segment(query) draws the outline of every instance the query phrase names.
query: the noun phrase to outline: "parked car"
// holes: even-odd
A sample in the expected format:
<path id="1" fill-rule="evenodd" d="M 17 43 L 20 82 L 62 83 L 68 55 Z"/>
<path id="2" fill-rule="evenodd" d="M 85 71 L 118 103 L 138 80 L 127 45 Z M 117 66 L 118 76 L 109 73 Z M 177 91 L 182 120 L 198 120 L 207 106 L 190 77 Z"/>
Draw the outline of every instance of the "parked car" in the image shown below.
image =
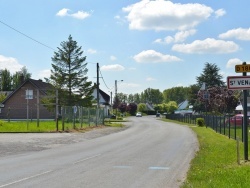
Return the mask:
<path id="1" fill-rule="evenodd" d="M 116 119 L 116 115 L 114 114 L 110 114 L 109 117 L 111 119 Z"/>
<path id="2" fill-rule="evenodd" d="M 160 117 L 161 114 L 160 113 L 156 113 L 156 117 Z"/>
<path id="3" fill-rule="evenodd" d="M 142 117 L 142 113 L 141 112 L 137 112 L 136 115 L 136 117 Z"/>
<path id="4" fill-rule="evenodd" d="M 234 126 L 234 125 L 238 126 L 242 126 L 243 124 L 243 119 L 244 115 L 242 114 L 238 114 L 234 115 L 234 116 L 227 119 L 226 119 L 225 123 L 227 123 L 225 124 L 229 126 L 229 122 L 230 124 L 230 126 Z M 250 123 L 250 119 L 248 117 L 248 125 Z"/>

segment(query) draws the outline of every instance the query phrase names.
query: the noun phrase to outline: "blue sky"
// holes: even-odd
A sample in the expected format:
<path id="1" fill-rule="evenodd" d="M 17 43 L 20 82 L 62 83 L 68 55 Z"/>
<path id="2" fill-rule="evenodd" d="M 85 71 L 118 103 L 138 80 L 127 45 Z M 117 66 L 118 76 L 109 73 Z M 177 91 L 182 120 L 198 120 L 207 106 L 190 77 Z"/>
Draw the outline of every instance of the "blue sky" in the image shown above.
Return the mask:
<path id="1" fill-rule="evenodd" d="M 219 67 L 225 81 L 228 76 L 242 75 L 235 72 L 235 64 L 240 64 L 244 61 L 250 62 L 250 26 L 248 9 L 250 1 L 244 0 L 239 1 L 233 0 L 224 1 L 184 0 L 157 0 L 153 1 L 145 0 L 140 1 L 136 0 L 62 0 L 58 1 L 44 0 L 0 0 L 1 9 L 0 14 L 0 63 L 1 69 L 7 68 L 12 73 L 19 71 L 24 65 L 31 73 L 33 79 L 42 79 L 49 76 L 51 68 L 51 58 L 62 41 L 66 41 L 70 34 L 83 50 L 88 62 L 88 79 L 96 83 L 96 63 L 99 63 L 101 71 L 100 88 L 107 93 L 114 92 L 115 79 L 118 81 L 118 91 L 127 94 L 139 93 L 148 88 L 163 90 L 178 86 L 188 86 L 196 83 L 196 77 L 201 75 L 205 62 L 214 63 Z"/>

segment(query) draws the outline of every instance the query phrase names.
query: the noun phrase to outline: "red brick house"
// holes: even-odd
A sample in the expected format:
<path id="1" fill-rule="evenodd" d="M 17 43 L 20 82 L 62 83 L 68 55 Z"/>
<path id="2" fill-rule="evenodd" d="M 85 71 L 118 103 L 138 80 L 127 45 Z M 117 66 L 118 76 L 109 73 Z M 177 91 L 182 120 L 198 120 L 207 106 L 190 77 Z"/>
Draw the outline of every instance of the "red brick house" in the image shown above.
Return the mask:
<path id="1" fill-rule="evenodd" d="M 45 106 L 41 104 L 41 99 L 49 94 L 47 93 L 48 89 L 53 87 L 50 84 L 46 83 L 41 80 L 28 79 L 22 83 L 17 89 L 7 96 L 7 98 L 2 102 L 0 116 L 1 119 L 38 119 L 36 118 L 43 119 L 54 119 L 55 117 L 55 113 L 53 112 L 48 111 L 46 107 Z"/>

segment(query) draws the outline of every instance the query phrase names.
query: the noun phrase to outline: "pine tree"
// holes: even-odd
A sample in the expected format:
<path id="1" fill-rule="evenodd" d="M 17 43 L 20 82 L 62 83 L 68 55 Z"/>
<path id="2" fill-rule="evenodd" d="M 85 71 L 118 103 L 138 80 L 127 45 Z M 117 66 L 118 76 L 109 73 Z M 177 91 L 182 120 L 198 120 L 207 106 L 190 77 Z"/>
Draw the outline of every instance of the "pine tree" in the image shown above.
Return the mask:
<path id="1" fill-rule="evenodd" d="M 223 77 L 223 76 L 219 74 L 220 69 L 219 68 L 216 64 L 205 63 L 205 66 L 201 75 L 197 77 L 196 77 L 198 85 L 201 86 L 202 86 L 203 83 L 206 83 L 207 88 L 212 87 L 216 87 L 225 86 L 225 83 L 222 81 Z"/>
<path id="2" fill-rule="evenodd" d="M 60 105 L 72 106 L 73 105 L 90 106 L 93 98 L 92 95 L 94 88 L 91 81 L 86 81 L 89 79 L 86 75 L 88 71 L 86 67 L 88 63 L 85 63 L 86 58 L 83 54 L 82 47 L 79 47 L 76 41 L 74 41 L 71 36 L 68 37 L 68 41 L 61 42 L 60 47 L 57 52 L 54 52 L 54 56 L 52 58 L 52 67 L 50 79 L 47 80 L 58 90 L 59 102 Z"/>

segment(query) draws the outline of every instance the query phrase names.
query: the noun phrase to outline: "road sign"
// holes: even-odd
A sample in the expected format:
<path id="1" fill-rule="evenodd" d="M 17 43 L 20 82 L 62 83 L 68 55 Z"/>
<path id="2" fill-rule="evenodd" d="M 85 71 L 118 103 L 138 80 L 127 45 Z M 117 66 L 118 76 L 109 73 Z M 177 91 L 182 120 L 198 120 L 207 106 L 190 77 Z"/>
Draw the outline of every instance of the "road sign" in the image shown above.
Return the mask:
<path id="1" fill-rule="evenodd" d="M 235 90 L 239 89 L 238 90 L 250 89 L 250 76 L 231 76 L 227 77 L 227 85 L 228 89 L 237 89 Z"/>
<path id="2" fill-rule="evenodd" d="M 235 72 L 238 73 L 246 72 L 250 72 L 250 64 L 246 64 L 244 65 L 235 65 Z"/>

